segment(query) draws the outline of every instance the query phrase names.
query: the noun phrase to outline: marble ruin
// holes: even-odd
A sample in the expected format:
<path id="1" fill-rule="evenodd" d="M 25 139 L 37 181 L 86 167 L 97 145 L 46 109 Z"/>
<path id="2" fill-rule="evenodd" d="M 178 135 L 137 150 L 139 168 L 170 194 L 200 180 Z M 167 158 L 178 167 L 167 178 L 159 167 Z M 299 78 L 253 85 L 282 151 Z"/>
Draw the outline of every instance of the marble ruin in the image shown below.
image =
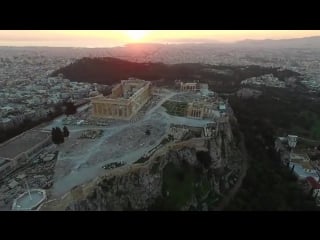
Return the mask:
<path id="1" fill-rule="evenodd" d="M 181 84 L 180 85 L 180 91 L 183 92 L 199 92 L 204 96 L 208 96 L 212 97 L 214 96 L 214 92 L 210 90 L 209 91 L 209 87 L 207 83 L 191 82 L 184 83 L 184 82 L 179 81 L 175 83 Z"/>
<path id="2" fill-rule="evenodd" d="M 120 119 L 128 120 L 132 118 L 148 101 L 152 95 L 151 87 L 151 83 L 148 81 L 130 78 L 129 80 L 122 80 L 120 84 L 113 88 L 112 92 L 109 96 L 105 97 L 99 96 L 92 99 L 93 111 L 93 117 L 99 118 Z"/>
<path id="3" fill-rule="evenodd" d="M 180 82 L 180 90 L 183 91 L 199 91 L 200 89 L 200 84 L 195 82 L 193 83 L 186 83 Z"/>
<path id="4" fill-rule="evenodd" d="M 188 103 L 187 112 L 187 117 L 192 118 L 198 119 L 202 119 L 211 118 L 211 119 L 215 118 L 220 117 L 220 113 L 218 110 L 217 104 L 215 103 L 208 102 L 202 101 L 198 101 L 200 102 L 194 102 Z"/>

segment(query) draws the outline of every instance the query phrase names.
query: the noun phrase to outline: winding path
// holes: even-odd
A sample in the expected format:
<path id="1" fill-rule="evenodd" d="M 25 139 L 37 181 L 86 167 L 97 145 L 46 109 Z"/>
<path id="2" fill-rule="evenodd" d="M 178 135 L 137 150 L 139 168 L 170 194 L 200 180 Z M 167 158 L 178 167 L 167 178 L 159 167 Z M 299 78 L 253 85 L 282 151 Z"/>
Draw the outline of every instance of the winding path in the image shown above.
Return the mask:
<path id="1" fill-rule="evenodd" d="M 241 173 L 237 182 L 231 190 L 229 191 L 227 196 L 225 196 L 219 204 L 214 210 L 220 211 L 224 209 L 228 205 L 240 188 L 245 177 L 247 173 L 248 166 L 248 162 L 249 156 L 246 149 L 245 144 L 243 133 L 240 133 L 241 138 L 240 145 L 241 152 L 244 154 L 244 158 L 242 162 L 242 168 Z"/>
<path id="2" fill-rule="evenodd" d="M 310 139 L 302 137 L 298 137 L 298 141 L 299 139 L 309 142 L 311 142 L 316 144 L 320 144 L 320 141 L 318 140 Z"/>

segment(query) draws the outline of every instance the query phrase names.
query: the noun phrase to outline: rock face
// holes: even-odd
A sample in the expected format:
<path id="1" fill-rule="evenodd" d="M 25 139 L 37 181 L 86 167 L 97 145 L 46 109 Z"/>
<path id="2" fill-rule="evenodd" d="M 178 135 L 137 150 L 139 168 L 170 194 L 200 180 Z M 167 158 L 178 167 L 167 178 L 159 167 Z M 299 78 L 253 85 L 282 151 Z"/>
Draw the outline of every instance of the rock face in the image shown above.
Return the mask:
<path id="1" fill-rule="evenodd" d="M 159 174 L 151 174 L 148 168 L 142 167 L 127 172 L 126 174 L 122 174 L 119 176 L 113 176 L 103 177 L 98 181 L 96 186 L 91 193 L 86 196 L 85 199 L 72 202 L 66 209 L 67 210 L 124 210 L 143 209 L 160 194 L 160 185 L 161 183 Z"/>
<path id="2" fill-rule="evenodd" d="M 223 198 L 223 194 L 227 192 L 230 184 L 228 180 L 228 175 L 232 180 L 240 171 L 242 158 L 234 143 L 230 125 L 227 121 L 220 129 L 216 137 L 210 138 L 195 138 L 179 143 L 172 143 L 167 149 L 160 149 L 146 162 L 122 167 L 108 171 L 105 176 L 100 177 L 88 184 L 75 188 L 63 198 L 46 204 L 42 207 L 42 210 L 91 210 L 95 211 L 106 210 L 209 210 L 213 208 L 217 201 Z"/>

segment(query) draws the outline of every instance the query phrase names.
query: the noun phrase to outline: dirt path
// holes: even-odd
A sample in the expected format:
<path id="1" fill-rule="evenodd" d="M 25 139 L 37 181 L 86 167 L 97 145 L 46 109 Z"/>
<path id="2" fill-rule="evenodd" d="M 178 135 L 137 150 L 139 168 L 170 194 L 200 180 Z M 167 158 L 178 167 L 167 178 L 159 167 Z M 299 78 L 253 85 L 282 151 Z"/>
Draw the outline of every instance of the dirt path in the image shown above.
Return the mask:
<path id="1" fill-rule="evenodd" d="M 144 118 L 140 119 L 136 122 L 130 123 L 130 122 L 110 127 L 95 127 L 89 129 L 103 129 L 104 131 L 103 135 L 93 143 L 84 143 L 83 147 L 85 151 L 78 147 L 79 154 L 75 154 L 59 155 L 59 157 L 55 171 L 55 179 L 52 191 L 52 195 L 56 197 L 64 193 L 74 186 L 79 185 L 96 177 L 101 174 L 105 174 L 105 170 L 101 167 L 108 162 L 117 161 L 123 161 L 129 164 L 138 159 L 144 154 L 160 143 L 164 134 L 166 134 L 155 130 L 159 136 L 157 138 L 153 139 L 154 143 L 150 145 L 150 140 L 143 140 L 144 144 L 143 146 L 133 147 L 128 146 L 122 150 L 125 141 L 130 142 L 130 140 L 123 137 L 128 135 L 131 132 L 136 134 L 136 138 L 134 142 L 140 141 L 138 137 L 142 134 L 144 137 L 144 132 L 139 130 L 145 128 L 150 125 L 157 125 L 152 127 L 152 129 L 157 129 L 161 126 L 161 122 L 165 123 L 165 128 L 169 128 L 169 124 L 163 118 L 163 112 L 158 110 L 162 103 L 177 93 L 173 92 L 169 92 L 163 96 L 163 97 L 150 111 L 145 114 Z M 119 156 L 112 156 L 109 153 L 104 161 L 97 160 L 101 154 L 103 155 L 107 150 L 112 153 L 119 153 Z M 61 152 L 71 151 L 72 146 L 68 146 L 73 142 L 69 141 L 67 146 L 65 143 L 62 147 Z M 79 129 L 68 129 L 72 133 L 77 133 L 89 128 L 87 126 Z M 112 143 L 107 144 L 105 143 L 111 139 Z M 131 148 L 130 153 L 125 149 Z M 93 158 L 97 162 L 91 162 Z M 131 145 L 135 146 L 132 142 Z"/>
<path id="2" fill-rule="evenodd" d="M 244 158 L 242 162 L 242 168 L 241 173 L 237 182 L 234 186 L 229 192 L 227 196 L 225 196 L 223 200 L 220 203 L 214 210 L 220 211 L 224 209 L 227 206 L 238 191 L 239 190 L 246 175 L 248 167 L 248 160 L 249 156 L 247 153 L 247 151 L 245 145 L 244 137 L 242 133 L 239 135 L 241 136 L 240 147 L 241 151 L 244 155 Z"/>
<path id="3" fill-rule="evenodd" d="M 320 144 L 320 141 L 306 138 L 300 137 L 298 137 L 298 141 L 299 139 L 309 142 L 311 142 L 316 144 Z"/>
<path id="4" fill-rule="evenodd" d="M 169 99 L 177 94 L 176 92 L 170 92 L 166 94 L 165 95 L 151 110 L 150 110 L 144 115 L 143 120 L 145 120 L 149 119 L 152 115 L 152 113 L 158 109 L 165 101 L 169 100 Z"/>

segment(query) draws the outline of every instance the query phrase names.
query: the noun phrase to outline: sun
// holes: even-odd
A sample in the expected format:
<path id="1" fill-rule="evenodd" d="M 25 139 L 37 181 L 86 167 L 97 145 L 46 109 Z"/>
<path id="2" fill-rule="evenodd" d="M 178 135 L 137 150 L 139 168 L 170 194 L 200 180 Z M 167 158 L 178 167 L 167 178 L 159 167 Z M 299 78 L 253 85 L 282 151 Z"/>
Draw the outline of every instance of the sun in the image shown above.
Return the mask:
<path id="1" fill-rule="evenodd" d="M 145 30 L 129 30 L 128 29 L 127 34 L 132 41 L 138 41 L 143 39 L 147 33 L 147 31 Z"/>

